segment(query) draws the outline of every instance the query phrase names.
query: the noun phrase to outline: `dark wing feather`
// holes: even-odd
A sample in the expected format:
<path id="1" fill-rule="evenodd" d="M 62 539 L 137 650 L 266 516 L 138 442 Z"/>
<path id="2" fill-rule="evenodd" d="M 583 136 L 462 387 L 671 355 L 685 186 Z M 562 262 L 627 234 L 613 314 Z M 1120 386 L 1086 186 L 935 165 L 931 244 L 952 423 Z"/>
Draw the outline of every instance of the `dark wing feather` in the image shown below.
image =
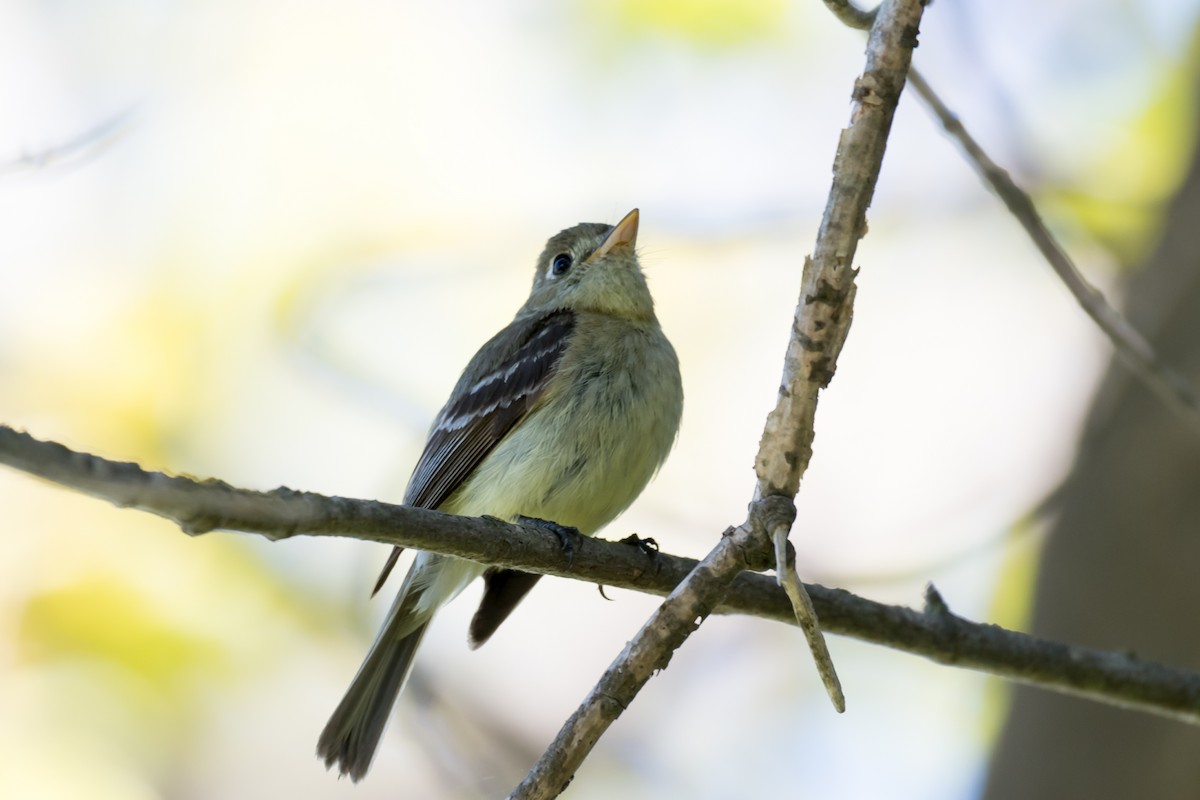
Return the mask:
<path id="1" fill-rule="evenodd" d="M 445 502 L 470 474 L 507 434 L 522 421 L 543 393 L 566 348 L 575 324 L 575 313 L 564 310 L 512 323 L 483 346 L 465 370 L 448 403 L 439 414 L 408 485 L 404 501 L 407 505 L 435 509 Z M 398 546 L 390 555 L 372 594 L 381 588 L 401 552 Z"/>

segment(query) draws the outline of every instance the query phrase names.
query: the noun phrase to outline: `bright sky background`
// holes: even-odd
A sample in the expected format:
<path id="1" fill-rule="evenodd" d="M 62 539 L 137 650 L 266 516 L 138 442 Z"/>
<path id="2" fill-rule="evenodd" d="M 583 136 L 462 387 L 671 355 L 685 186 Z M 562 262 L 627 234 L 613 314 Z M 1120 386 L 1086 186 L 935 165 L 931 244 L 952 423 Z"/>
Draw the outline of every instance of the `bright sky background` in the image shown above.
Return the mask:
<path id="1" fill-rule="evenodd" d="M 741 522 L 753 485 L 752 458 L 776 388 L 804 256 L 811 250 L 864 42 L 817 3 L 764 0 L 525 2 L 33 2 L 6 0 L 0 10 L 0 420 L 85 450 L 256 488 L 280 486 L 398 501 L 428 425 L 466 360 L 520 305 L 545 238 L 578 221 L 612 222 L 641 207 L 640 248 L 664 325 L 681 355 L 687 401 L 681 438 L 659 478 L 608 535 L 652 534 L 668 552 L 702 556 L 726 525 Z M 477 589 L 446 609 L 429 635 L 371 775 L 356 789 L 326 773 L 313 755 L 317 735 L 360 661 L 387 602 L 366 602 L 384 547 L 303 539 L 275 545 L 222 533 L 192 542 L 165 524 L 0 471 L 0 797 L 39 798 L 502 796 L 655 605 L 651 598 L 547 579 L 486 648 L 468 653 L 464 634 Z M 903 98 L 864 243 L 854 325 L 832 388 L 822 396 L 814 454 L 794 535 L 805 578 L 912 605 L 932 579 L 957 613 L 1019 626 L 1037 535 L 1023 520 L 1064 470 L 1107 347 L 921 107 Z M 605 738 L 568 793 L 571 798 L 764 796 L 768 791 L 841 798 L 971 798 L 1003 709 L 999 683 L 841 637 L 830 641 L 849 698 L 846 716 L 831 712 L 798 632 L 762 621 L 710 619 Z M 1191 108 L 1166 113 L 1195 26 L 1191 3 L 938 1 L 927 10 L 916 64 L 997 158 L 1041 193 L 1050 221 L 1092 280 L 1111 287 L 1118 261 L 1100 243 L 1146 241 L 1134 221 L 1173 185 Z M 108 125 L 97 146 L 35 169 L 25 161 Z"/>

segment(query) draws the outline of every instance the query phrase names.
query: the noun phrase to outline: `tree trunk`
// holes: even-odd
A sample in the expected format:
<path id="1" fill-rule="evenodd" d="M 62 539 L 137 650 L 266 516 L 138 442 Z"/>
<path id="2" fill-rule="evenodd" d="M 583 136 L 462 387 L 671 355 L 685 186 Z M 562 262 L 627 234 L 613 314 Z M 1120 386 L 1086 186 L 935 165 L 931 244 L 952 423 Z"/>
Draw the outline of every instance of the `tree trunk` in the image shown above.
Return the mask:
<path id="1" fill-rule="evenodd" d="M 1040 636 L 1099 647 L 1131 650 L 1144 657 L 1182 667 L 1200 670 L 1200 438 L 1117 364 L 1113 364 L 1098 393 L 1074 465 L 1056 504 L 1058 515 L 1044 548 L 1036 590 L 1031 632 Z M 1200 728 L 1021 686 L 1015 690 L 1011 711 L 994 754 L 984 796 L 989 800 L 1056 798 L 1200 798 Z M 1200 384 L 1200 150 L 1193 152 L 1191 170 L 1169 208 L 1160 244 L 1131 284 L 1126 310 L 1133 323 L 1150 338 L 1160 356 L 1196 384 Z"/>

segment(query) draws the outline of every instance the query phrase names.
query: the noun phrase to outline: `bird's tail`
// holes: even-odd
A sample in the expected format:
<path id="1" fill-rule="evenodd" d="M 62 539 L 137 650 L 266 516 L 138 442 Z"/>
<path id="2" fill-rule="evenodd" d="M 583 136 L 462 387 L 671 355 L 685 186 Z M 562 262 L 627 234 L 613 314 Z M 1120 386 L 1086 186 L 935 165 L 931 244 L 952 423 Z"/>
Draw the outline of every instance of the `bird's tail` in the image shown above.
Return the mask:
<path id="1" fill-rule="evenodd" d="M 416 651 L 439 604 L 420 602 L 428 587 L 413 584 L 420 571 L 415 566 L 407 577 L 380 633 L 343 698 L 321 733 L 317 747 L 317 755 L 323 759 L 327 768 L 337 765 L 341 775 L 348 775 L 357 783 L 367 772 L 396 699 L 411 670 Z"/>

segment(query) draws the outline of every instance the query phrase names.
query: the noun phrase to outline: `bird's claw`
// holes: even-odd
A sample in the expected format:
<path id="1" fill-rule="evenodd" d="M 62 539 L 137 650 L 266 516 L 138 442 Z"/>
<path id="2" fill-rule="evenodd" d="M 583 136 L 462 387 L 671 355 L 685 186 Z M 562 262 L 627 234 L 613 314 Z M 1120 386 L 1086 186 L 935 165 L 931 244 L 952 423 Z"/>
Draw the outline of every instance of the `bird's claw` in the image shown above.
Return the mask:
<path id="1" fill-rule="evenodd" d="M 641 552 L 653 559 L 657 556 L 660 551 L 659 545 L 654 538 L 650 537 L 641 538 L 636 534 L 632 534 L 620 540 L 619 543 L 636 547 Z"/>
<path id="2" fill-rule="evenodd" d="M 577 528 L 562 525 L 552 521 L 529 517 L 519 516 L 516 520 L 522 524 L 527 524 L 554 533 L 559 540 L 561 548 L 566 555 L 568 568 L 572 567 L 574 557 L 577 547 L 576 543 L 582 541 L 582 535 Z"/>

